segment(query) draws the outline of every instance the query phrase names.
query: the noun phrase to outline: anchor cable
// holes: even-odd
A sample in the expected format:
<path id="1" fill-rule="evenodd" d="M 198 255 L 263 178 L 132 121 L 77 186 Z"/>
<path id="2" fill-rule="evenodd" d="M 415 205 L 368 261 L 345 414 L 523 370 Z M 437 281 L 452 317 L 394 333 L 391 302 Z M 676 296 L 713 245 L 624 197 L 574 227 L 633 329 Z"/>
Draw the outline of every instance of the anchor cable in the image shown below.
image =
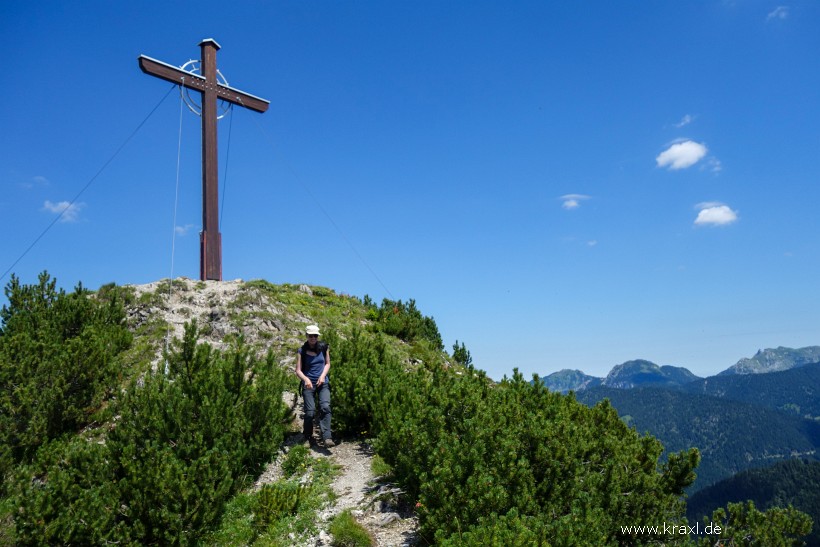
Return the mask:
<path id="1" fill-rule="evenodd" d="M 147 115 L 107 160 L 97 172 L 82 188 L 52 222 L 46 226 L 46 227 L 11 265 L 0 276 L 0 280 L 4 279 L 12 270 L 34 247 L 66 213 L 82 195 L 113 161 L 133 138 L 157 110 L 170 94 L 177 85 L 173 85 Z"/>
<path id="2" fill-rule="evenodd" d="M 180 178 L 182 132 L 183 111 L 184 99 L 183 93 L 184 79 L 183 77 L 183 84 L 179 86 L 180 92 L 180 107 L 178 137 L 178 148 L 176 170 L 176 177 L 174 207 L 173 215 L 172 232 L 171 258 L 170 262 L 171 266 L 169 280 L 168 305 L 171 306 L 172 292 L 174 276 L 175 246 L 175 242 L 177 230 L 177 219 Z M 165 375 L 169 374 L 169 364 L 167 358 L 169 345 L 169 341 L 172 327 L 169 322 L 165 340 Z"/>
<path id="3" fill-rule="evenodd" d="M 233 116 L 233 105 L 231 104 L 228 109 L 230 115 L 229 120 L 228 137 L 224 172 L 222 186 L 222 196 L 220 202 L 220 212 L 219 225 L 222 226 L 223 222 L 225 197 L 227 184 L 228 166 L 230 155 L 230 150 Z"/>
<path id="4" fill-rule="evenodd" d="M 364 258 L 352 242 L 346 235 L 327 210 L 309 187 L 302 179 L 291 164 L 280 153 L 279 155 L 293 177 L 297 182 L 309 195 L 313 203 L 317 206 L 357 257 L 359 260 L 377 281 L 393 301 L 395 298 L 386 285 Z M 254 117 L 255 122 L 275 153 L 280 152 L 273 140 L 258 120 Z"/>

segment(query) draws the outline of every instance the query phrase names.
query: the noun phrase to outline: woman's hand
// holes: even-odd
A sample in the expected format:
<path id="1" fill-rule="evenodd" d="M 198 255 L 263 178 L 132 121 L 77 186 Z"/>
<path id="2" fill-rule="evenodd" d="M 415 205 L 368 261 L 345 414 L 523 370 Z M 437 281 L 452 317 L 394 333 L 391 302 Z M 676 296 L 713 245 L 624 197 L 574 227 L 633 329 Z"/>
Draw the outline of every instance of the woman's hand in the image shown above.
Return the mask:
<path id="1" fill-rule="evenodd" d="M 304 384 L 305 382 L 305 388 L 311 390 L 313 389 L 313 385 L 311 381 L 309 381 L 311 380 L 306 378 Z"/>
<path id="2" fill-rule="evenodd" d="M 317 386 L 321 386 L 324 384 L 325 380 L 325 376 L 323 375 L 321 376 L 320 376 L 317 382 Z"/>

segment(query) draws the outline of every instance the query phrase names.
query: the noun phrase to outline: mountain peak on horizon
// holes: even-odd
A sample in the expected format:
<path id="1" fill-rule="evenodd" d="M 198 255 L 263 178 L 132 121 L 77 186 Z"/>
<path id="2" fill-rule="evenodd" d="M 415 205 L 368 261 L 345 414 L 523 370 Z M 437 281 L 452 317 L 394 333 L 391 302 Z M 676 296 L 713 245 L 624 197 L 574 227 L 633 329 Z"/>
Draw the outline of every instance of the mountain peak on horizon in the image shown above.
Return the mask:
<path id="1" fill-rule="evenodd" d="M 585 374 L 582 370 L 562 369 L 547 376 L 538 378 L 550 391 L 556 391 L 567 394 L 570 391 L 578 391 L 602 385 L 603 379 Z"/>
<path id="2" fill-rule="evenodd" d="M 614 367 L 603 381 L 604 386 L 626 389 L 639 386 L 653 385 L 658 386 L 666 386 L 679 385 L 700 379 L 686 368 L 666 365 L 660 366 L 650 361 L 639 359 L 628 361 Z"/>
<path id="3" fill-rule="evenodd" d="M 650 361 L 637 358 L 615 366 L 605 378 L 601 378 L 588 375 L 579 370 L 563 369 L 540 379 L 541 382 L 551 390 L 566 393 L 570 391 L 579 391 L 603 385 L 609 387 L 627 389 L 634 387 L 650 385 L 661 386 L 673 386 L 687 383 L 700 378 L 684 368 L 666 365 L 660 366 Z"/>
<path id="4" fill-rule="evenodd" d="M 797 349 L 780 346 L 776 348 L 759 349 L 752 358 L 742 358 L 734 365 L 718 374 L 718 376 L 737 374 L 757 374 L 782 371 L 803 366 L 814 363 L 820 362 L 820 346 L 809 346 Z"/>

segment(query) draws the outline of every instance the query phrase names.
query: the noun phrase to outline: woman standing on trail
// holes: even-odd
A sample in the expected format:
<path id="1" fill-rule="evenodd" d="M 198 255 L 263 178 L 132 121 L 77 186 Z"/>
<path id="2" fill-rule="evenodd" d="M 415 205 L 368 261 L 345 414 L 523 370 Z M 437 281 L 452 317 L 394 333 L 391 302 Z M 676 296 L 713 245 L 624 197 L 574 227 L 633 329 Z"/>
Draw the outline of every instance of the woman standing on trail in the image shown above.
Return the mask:
<path id="1" fill-rule="evenodd" d="M 330 367 L 329 346 L 323 342 L 319 342 L 319 329 L 317 325 L 308 325 L 306 329 L 307 341 L 298 349 L 295 372 L 302 382 L 302 392 L 304 403 L 304 412 L 303 433 L 305 440 L 309 442 L 313 441 L 313 426 L 316 413 L 316 397 L 318 394 L 318 416 L 323 445 L 328 449 L 335 445 L 331 437 L 331 416 L 329 380 L 328 375 Z"/>

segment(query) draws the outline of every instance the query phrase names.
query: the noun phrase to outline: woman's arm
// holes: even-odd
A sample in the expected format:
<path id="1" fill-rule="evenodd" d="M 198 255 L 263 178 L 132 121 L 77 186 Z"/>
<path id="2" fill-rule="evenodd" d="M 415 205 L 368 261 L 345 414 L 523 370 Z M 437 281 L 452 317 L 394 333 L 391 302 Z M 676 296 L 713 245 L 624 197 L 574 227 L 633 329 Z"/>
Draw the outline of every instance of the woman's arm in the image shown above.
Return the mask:
<path id="1" fill-rule="evenodd" d="M 326 377 L 329 372 L 330 366 L 330 362 L 329 347 L 325 354 L 326 360 L 325 365 L 321 374 L 318 380 L 317 385 L 322 385 L 325 381 Z"/>
<path id="2" fill-rule="evenodd" d="M 313 389 L 312 383 L 308 377 L 302 372 L 302 368 L 301 357 L 302 357 L 301 352 L 297 352 L 295 371 L 296 375 L 304 382 L 306 389 Z"/>

